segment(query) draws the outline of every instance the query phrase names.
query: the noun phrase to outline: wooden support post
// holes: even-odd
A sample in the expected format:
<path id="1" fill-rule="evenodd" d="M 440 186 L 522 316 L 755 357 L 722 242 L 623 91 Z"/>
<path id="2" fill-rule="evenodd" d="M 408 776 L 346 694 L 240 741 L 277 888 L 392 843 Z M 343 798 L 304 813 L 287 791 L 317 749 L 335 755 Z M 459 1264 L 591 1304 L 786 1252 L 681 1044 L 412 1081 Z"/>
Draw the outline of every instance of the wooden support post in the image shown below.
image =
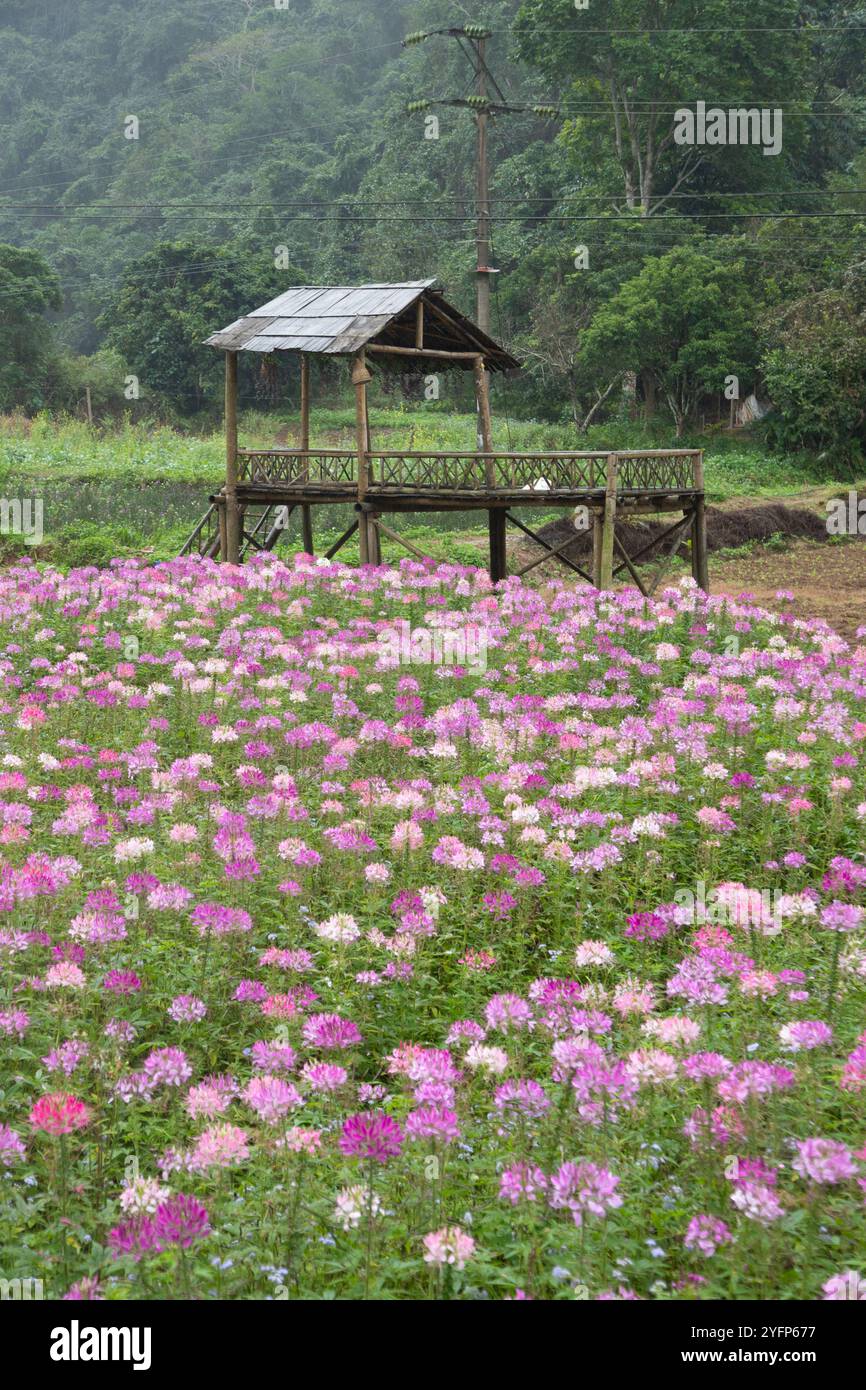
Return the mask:
<path id="1" fill-rule="evenodd" d="M 367 513 L 368 525 L 368 538 L 369 560 L 372 565 L 381 565 L 381 544 L 379 528 L 379 512 L 372 511 Z"/>
<path id="2" fill-rule="evenodd" d="M 489 526 L 489 542 L 490 560 L 489 571 L 491 580 L 494 584 L 505 578 L 507 573 L 506 530 L 506 517 L 504 508 L 490 508 L 488 512 Z"/>
<path id="3" fill-rule="evenodd" d="M 600 563 L 599 588 L 604 590 L 613 588 L 613 566 L 616 511 L 616 495 L 618 468 L 618 455 L 610 454 L 607 462 L 605 500 L 600 553 Z"/>
<path id="4" fill-rule="evenodd" d="M 359 505 L 365 502 L 369 478 L 369 441 L 366 394 L 368 383 L 372 378 L 366 366 L 365 354 L 362 349 L 353 360 L 351 379 L 355 390 L 357 458 L 358 465 L 357 498 Z M 370 527 L 367 514 L 362 510 L 358 511 L 358 523 L 360 559 L 362 566 L 371 562 Z"/>
<path id="5" fill-rule="evenodd" d="M 542 547 L 544 553 L 530 561 L 514 572 L 516 576 L 521 577 L 546 560 L 555 557 L 578 574 L 588 582 L 592 582 L 589 575 L 578 565 L 561 552 L 574 543 L 574 538 L 570 537 L 555 547 L 551 546 L 510 512 L 506 511 L 506 520 L 528 536 L 538 545 Z"/>
<path id="6" fill-rule="evenodd" d="M 304 454 L 303 474 L 304 482 L 308 481 L 309 469 L 308 453 L 310 444 L 310 371 L 308 355 L 301 353 L 300 358 L 300 447 Z M 302 503 L 301 510 L 302 543 L 305 554 L 314 554 L 311 506 Z"/>
<path id="7" fill-rule="evenodd" d="M 493 491 L 496 486 L 495 461 L 493 457 L 492 426 L 489 396 L 489 384 L 483 358 L 480 354 L 474 361 L 475 386 L 478 411 L 478 443 L 485 456 L 485 487 Z M 506 518 L 504 509 L 490 508 L 488 512 L 489 546 L 489 570 L 491 581 L 496 583 L 505 578 L 507 573 L 506 528 Z"/>
<path id="8" fill-rule="evenodd" d="M 703 451 L 699 451 L 694 461 L 694 486 L 697 494 L 694 507 L 692 522 L 692 570 L 695 581 L 705 593 L 709 594 L 709 580 L 703 464 Z"/>
<path id="9" fill-rule="evenodd" d="M 603 527 L 603 510 L 594 510 L 592 515 L 593 521 L 592 568 L 592 581 L 595 588 L 601 588 L 601 562 Z"/>
<path id="10" fill-rule="evenodd" d="M 420 560 L 442 565 L 447 562 L 436 557 L 427 555 L 412 544 L 402 535 L 388 527 L 376 514 L 376 530 L 383 534 Z"/>
<path id="11" fill-rule="evenodd" d="M 422 350 L 424 346 L 424 302 L 423 297 L 418 302 L 416 308 L 416 324 L 415 347 Z"/>
<path id="12" fill-rule="evenodd" d="M 233 564 L 239 563 L 240 540 L 240 516 L 237 497 L 238 465 L 237 385 L 238 379 L 237 352 L 228 350 L 225 355 L 225 427 L 226 449 L 225 512 L 225 553 L 221 555 L 221 559 Z"/>
<path id="13" fill-rule="evenodd" d="M 495 471 L 495 462 L 491 456 L 493 451 L 492 432 L 492 422 L 489 395 L 489 381 L 483 357 L 479 355 L 474 362 L 475 386 L 478 409 L 478 444 L 485 454 L 485 485 L 489 488 L 494 488 L 496 484 Z"/>

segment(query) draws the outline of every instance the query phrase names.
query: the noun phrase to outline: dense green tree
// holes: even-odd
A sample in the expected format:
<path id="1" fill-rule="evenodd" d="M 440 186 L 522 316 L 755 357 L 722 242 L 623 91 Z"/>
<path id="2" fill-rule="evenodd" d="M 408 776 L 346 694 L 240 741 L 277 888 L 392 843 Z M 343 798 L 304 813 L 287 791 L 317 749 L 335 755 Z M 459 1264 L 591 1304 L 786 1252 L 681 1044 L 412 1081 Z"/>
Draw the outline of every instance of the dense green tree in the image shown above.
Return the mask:
<path id="1" fill-rule="evenodd" d="M 103 318 L 108 343 L 120 353 L 139 382 L 142 394 L 166 399 L 193 412 L 219 392 L 222 367 L 220 355 L 203 343 L 207 336 L 300 280 L 293 268 L 279 270 L 239 247 L 218 248 L 209 243 L 178 242 L 159 245 L 135 263 Z M 243 359 L 248 375 L 263 366 Z"/>
<path id="2" fill-rule="evenodd" d="M 78 363 L 51 376 L 48 400 L 65 399 L 107 339 L 158 402 L 189 410 L 219 394 L 219 356 L 201 347 L 197 334 L 296 280 L 315 283 L 438 276 L 463 310 L 474 311 L 474 117 L 466 108 L 438 107 L 438 139 L 427 139 L 425 117 L 405 109 L 418 97 L 463 97 L 475 84 L 465 51 L 442 35 L 403 50 L 401 40 L 412 29 L 434 30 L 457 22 L 453 1 L 292 0 L 281 10 L 270 0 L 110 0 L 0 0 L 0 238 L 41 252 L 61 281 L 64 302 L 54 331 Z M 864 212 L 866 175 L 862 15 L 839 0 L 705 0 L 594 0 L 582 11 L 570 0 L 473 0 L 471 20 L 489 26 L 488 59 L 510 105 L 525 109 L 489 121 L 495 281 L 493 327 L 527 363 L 522 381 L 495 384 L 512 407 L 582 424 L 621 407 L 619 375 L 636 374 L 636 395 L 650 416 L 658 373 L 642 361 L 623 369 L 583 350 L 595 319 L 645 264 L 692 240 L 707 255 L 735 231 L 754 303 L 739 302 L 746 327 L 833 285 L 854 256 L 857 224 L 847 213 Z M 711 105 L 784 107 L 783 152 L 768 158 L 756 147 L 682 147 L 673 140 L 673 111 L 702 99 Z M 241 360 L 245 392 L 272 387 L 274 365 Z M 541 120 L 530 108 L 553 97 L 562 103 L 560 121 Z M 273 274 L 275 247 L 287 246 L 294 271 Z M 129 115 L 138 118 L 137 139 L 126 139 Z M 577 247 L 587 247 L 588 265 L 575 267 Z"/>
<path id="3" fill-rule="evenodd" d="M 55 273 L 38 252 L 0 243 L 0 409 L 19 407 L 29 410 L 38 408 L 43 402 L 45 379 L 53 353 L 53 339 L 46 315 L 61 308 L 62 300 L 59 282 Z"/>
<path id="4" fill-rule="evenodd" d="M 765 351 L 760 367 L 775 410 L 766 425 L 771 444 L 784 449 L 832 450 L 849 462 L 862 464 L 866 443 L 866 258 L 861 250 L 858 260 L 852 262 L 834 285 L 814 291 L 779 307 L 763 328 Z"/>
<path id="5" fill-rule="evenodd" d="M 573 0 L 525 0 L 516 24 L 521 54 L 561 90 L 566 122 L 563 133 L 576 169 L 606 189 L 611 189 L 611 174 L 619 172 L 619 200 L 645 218 L 656 215 L 707 166 L 721 167 L 739 190 L 782 181 L 791 152 L 803 142 L 801 122 L 782 124 L 784 158 L 764 156 L 761 148 L 676 144 L 675 111 L 700 101 L 726 108 L 775 107 L 789 105 L 792 92 L 801 92 L 808 74 L 808 41 L 797 31 L 799 0 L 595 0 L 586 11 L 576 12 Z M 772 30 L 772 38 L 760 43 L 756 30 Z"/>
<path id="6" fill-rule="evenodd" d="M 745 382 L 755 367 L 754 331 L 750 316 L 750 295 L 743 262 L 688 245 L 647 260 L 639 274 L 624 283 L 617 293 L 597 311 L 583 339 L 585 362 L 599 372 L 647 370 L 674 418 L 677 436 L 681 435 L 702 394 L 723 391 L 726 377 L 735 376 Z"/>

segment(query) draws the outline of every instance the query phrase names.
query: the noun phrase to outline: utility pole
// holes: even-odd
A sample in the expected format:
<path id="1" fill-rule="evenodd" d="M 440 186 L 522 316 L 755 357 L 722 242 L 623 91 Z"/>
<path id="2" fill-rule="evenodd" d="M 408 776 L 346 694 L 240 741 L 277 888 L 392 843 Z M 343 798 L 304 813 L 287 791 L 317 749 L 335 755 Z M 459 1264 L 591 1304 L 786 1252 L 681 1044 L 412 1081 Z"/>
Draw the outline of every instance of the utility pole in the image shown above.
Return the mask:
<path id="1" fill-rule="evenodd" d="M 476 322 L 486 334 L 490 334 L 490 277 L 497 272 L 490 266 L 491 214 L 489 187 L 488 122 L 490 116 L 529 112 L 552 119 L 557 114 L 556 108 L 543 106 L 523 107 L 508 104 L 486 61 L 486 42 L 493 32 L 481 26 L 469 24 L 464 26 L 417 32 L 409 35 L 403 40 L 403 47 L 413 46 L 435 36 L 444 36 L 455 40 L 473 68 L 475 79 L 475 94 L 468 98 L 424 99 L 411 102 L 407 108 L 408 113 L 420 112 L 435 106 L 461 107 L 471 109 L 475 114 L 476 130 Z M 490 101 L 491 89 L 498 101 Z"/>
<path id="2" fill-rule="evenodd" d="M 476 118 L 477 143 L 476 148 L 476 211 L 477 215 L 476 256 L 476 304 L 477 324 L 485 334 L 490 334 L 490 234 L 489 172 L 487 136 L 488 115 L 486 110 L 487 90 L 485 56 L 486 36 L 477 38 L 473 43 L 476 56 L 477 94 L 480 103 Z"/>

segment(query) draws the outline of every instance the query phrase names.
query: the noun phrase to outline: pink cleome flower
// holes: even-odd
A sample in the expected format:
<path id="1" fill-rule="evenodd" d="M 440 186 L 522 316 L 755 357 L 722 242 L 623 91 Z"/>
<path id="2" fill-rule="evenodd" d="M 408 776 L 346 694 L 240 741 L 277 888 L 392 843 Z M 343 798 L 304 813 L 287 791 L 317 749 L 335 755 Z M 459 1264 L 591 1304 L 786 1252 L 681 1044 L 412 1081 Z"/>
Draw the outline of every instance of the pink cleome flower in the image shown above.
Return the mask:
<path id="1" fill-rule="evenodd" d="M 61 1136 L 69 1134 L 86 1127 L 90 1121 L 91 1115 L 89 1108 L 80 1100 L 70 1094 L 61 1092 L 42 1095 L 30 1111 L 30 1122 L 33 1128 L 54 1136 Z"/>
<path id="2" fill-rule="evenodd" d="M 384 1165 L 390 1158 L 400 1154 L 404 1139 L 403 1132 L 397 1122 L 383 1112 L 351 1115 L 344 1123 L 340 1140 L 340 1148 L 344 1154 L 351 1157 L 366 1158 Z"/>

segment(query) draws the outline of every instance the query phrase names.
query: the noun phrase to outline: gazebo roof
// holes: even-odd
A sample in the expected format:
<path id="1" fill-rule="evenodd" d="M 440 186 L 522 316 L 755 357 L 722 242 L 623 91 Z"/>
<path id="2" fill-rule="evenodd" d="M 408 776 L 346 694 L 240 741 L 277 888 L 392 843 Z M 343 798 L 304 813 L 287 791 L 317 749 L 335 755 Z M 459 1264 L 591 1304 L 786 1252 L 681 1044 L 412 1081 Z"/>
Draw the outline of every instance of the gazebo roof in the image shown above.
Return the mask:
<path id="1" fill-rule="evenodd" d="M 223 350 L 260 352 L 289 351 L 328 355 L 351 355 L 370 345 L 408 349 L 405 357 L 398 352 L 389 354 L 387 361 L 403 370 L 428 371 L 433 358 L 413 355 L 416 342 L 417 303 L 424 301 L 424 347 L 429 352 L 482 354 L 488 370 L 506 370 L 520 367 L 517 360 L 445 300 L 432 280 L 355 286 L 313 286 L 289 288 L 274 299 L 206 339 L 206 344 Z M 472 368 L 470 359 L 448 361 L 448 365 Z"/>

